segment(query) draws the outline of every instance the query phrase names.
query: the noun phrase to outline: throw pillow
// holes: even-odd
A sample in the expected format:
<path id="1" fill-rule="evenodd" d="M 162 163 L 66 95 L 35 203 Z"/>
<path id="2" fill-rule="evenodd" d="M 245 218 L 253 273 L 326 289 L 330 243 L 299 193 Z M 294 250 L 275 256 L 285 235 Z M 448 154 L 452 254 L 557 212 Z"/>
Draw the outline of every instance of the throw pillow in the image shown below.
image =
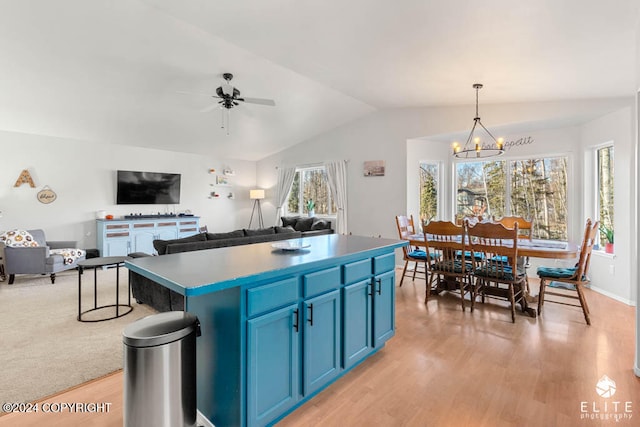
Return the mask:
<path id="1" fill-rule="evenodd" d="M 328 226 L 328 222 L 325 220 L 320 219 L 315 221 L 314 221 L 311 227 L 311 230 L 320 230 L 329 228 Z"/>
<path id="2" fill-rule="evenodd" d="M 4 243 L 5 246 L 10 247 L 38 247 L 38 244 L 30 233 L 25 230 L 13 229 L 15 230 L 6 231 L 0 235 L 0 242 Z"/>
<path id="3" fill-rule="evenodd" d="M 314 219 L 313 217 L 309 218 L 300 218 L 298 219 L 294 228 L 297 231 L 305 232 L 306 231 L 310 231 L 313 223 Z"/>
<path id="4" fill-rule="evenodd" d="M 285 227 L 290 226 L 295 228 L 295 226 L 297 222 L 300 217 L 296 216 L 294 217 L 281 217 L 282 222 L 282 226 Z"/>
<path id="5" fill-rule="evenodd" d="M 275 234 L 275 230 L 274 227 L 269 227 L 269 228 L 253 230 L 248 229 L 244 229 L 244 232 L 246 236 L 255 236 L 268 235 Z"/>
<path id="6" fill-rule="evenodd" d="M 244 233 L 243 230 L 235 230 L 231 232 L 221 233 L 206 233 L 207 240 L 212 240 L 227 239 L 240 237 L 244 237 Z"/>
<path id="7" fill-rule="evenodd" d="M 176 243 L 184 243 L 201 241 L 205 241 L 206 237 L 205 233 L 201 233 L 191 236 L 187 237 L 178 239 L 168 240 L 154 240 L 153 245 L 160 256 L 166 254 L 168 245 Z"/>
<path id="8" fill-rule="evenodd" d="M 275 229 L 276 233 L 288 233 L 295 232 L 294 228 L 291 226 L 282 227 L 276 226 Z"/>

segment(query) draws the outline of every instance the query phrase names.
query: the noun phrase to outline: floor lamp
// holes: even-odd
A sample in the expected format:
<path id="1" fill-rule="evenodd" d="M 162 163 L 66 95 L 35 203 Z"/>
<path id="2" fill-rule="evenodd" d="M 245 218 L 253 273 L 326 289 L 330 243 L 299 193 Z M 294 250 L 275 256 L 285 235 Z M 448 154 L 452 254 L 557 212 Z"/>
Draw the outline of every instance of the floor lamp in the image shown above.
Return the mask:
<path id="1" fill-rule="evenodd" d="M 264 228 L 263 219 L 260 202 L 260 200 L 265 198 L 265 191 L 261 189 L 250 190 L 250 199 L 255 201 L 254 203 L 249 225 L 248 227 L 250 230 L 254 215 L 257 210 L 257 219 L 259 228 Z"/>

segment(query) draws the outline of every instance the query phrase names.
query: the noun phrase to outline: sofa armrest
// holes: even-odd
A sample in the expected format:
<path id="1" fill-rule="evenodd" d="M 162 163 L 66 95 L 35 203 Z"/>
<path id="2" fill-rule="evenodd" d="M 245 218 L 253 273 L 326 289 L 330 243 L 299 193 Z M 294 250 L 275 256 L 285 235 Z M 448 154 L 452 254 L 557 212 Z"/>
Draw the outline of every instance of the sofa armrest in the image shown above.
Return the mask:
<path id="1" fill-rule="evenodd" d="M 46 246 L 40 246 L 38 247 L 5 247 L 4 252 L 5 257 L 4 262 L 6 274 L 27 274 L 46 273 L 46 260 L 49 255 L 49 248 Z"/>
<path id="2" fill-rule="evenodd" d="M 73 248 L 73 249 L 77 248 L 77 241 L 47 241 L 47 247 L 48 245 L 50 249 L 62 249 Z"/>

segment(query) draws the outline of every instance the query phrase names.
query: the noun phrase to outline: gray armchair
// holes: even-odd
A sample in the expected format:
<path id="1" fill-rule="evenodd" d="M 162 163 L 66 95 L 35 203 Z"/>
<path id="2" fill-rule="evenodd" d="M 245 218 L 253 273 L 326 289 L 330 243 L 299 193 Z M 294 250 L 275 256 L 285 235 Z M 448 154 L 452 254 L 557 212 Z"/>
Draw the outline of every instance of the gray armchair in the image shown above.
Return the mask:
<path id="1" fill-rule="evenodd" d="M 4 256 L 5 274 L 9 276 L 9 284 L 13 284 L 15 279 L 15 274 L 49 274 L 51 279 L 51 284 L 55 283 L 55 273 L 62 271 L 72 269 L 77 267 L 77 262 L 83 260 L 84 256 L 79 258 L 70 264 L 64 264 L 64 260 L 62 255 L 50 254 L 50 249 L 76 248 L 77 242 L 73 241 L 46 241 L 44 231 L 40 229 L 27 230 L 33 237 L 39 246 L 35 247 L 4 247 Z"/>

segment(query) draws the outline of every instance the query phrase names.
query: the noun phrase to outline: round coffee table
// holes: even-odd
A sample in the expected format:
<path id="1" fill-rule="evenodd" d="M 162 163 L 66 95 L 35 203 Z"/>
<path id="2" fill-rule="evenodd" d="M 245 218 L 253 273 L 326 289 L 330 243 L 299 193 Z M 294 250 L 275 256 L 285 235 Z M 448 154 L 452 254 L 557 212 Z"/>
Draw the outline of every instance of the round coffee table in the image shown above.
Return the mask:
<path id="1" fill-rule="evenodd" d="M 120 265 L 129 257 L 123 256 L 111 256 L 109 257 L 100 257 L 83 260 L 77 263 L 79 272 L 78 283 L 78 313 L 77 320 L 83 322 L 97 322 L 115 319 L 130 313 L 133 309 L 131 305 L 131 290 L 129 281 L 128 296 L 128 304 L 120 304 L 119 297 L 119 271 Z M 107 267 L 110 266 L 116 266 L 116 299 L 115 304 L 104 305 L 98 306 L 97 301 L 97 271 L 102 267 Z M 82 284 L 82 275 L 85 268 L 94 268 L 94 307 L 83 312 L 81 308 L 81 304 L 82 296 L 81 292 Z M 85 314 L 110 307 L 115 307 L 115 316 L 105 318 L 86 320 L 81 317 Z M 121 313 L 120 308 L 124 309 Z"/>

